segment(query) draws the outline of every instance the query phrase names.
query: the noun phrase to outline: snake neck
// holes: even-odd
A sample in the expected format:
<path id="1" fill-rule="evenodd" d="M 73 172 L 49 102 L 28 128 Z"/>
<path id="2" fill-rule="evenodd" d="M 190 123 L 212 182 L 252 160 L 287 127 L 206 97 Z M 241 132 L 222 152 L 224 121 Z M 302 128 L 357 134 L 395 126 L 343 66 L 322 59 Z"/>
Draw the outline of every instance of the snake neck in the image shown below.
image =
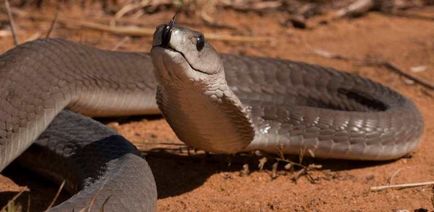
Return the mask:
<path id="1" fill-rule="evenodd" d="M 246 147 L 254 138 L 254 130 L 249 115 L 248 109 L 242 105 L 240 101 L 228 87 L 225 80 L 220 80 L 215 83 L 206 85 L 196 82 L 179 84 L 173 83 L 170 84 L 165 82 L 161 83 L 157 90 L 157 104 L 170 125 L 174 130 L 177 136 L 185 143 L 196 148 L 212 152 L 229 153 L 234 153 L 239 151 Z"/>

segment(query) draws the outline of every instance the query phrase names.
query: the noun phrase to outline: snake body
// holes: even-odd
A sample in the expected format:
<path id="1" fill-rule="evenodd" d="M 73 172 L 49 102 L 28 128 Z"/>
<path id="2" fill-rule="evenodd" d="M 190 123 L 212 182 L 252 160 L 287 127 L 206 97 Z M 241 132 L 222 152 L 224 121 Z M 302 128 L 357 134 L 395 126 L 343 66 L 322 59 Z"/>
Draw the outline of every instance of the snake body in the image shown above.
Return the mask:
<path id="1" fill-rule="evenodd" d="M 411 101 L 394 91 L 379 84 L 357 76 L 332 69 L 293 61 L 230 55 L 218 55 L 200 33 L 172 25 L 163 25 L 156 30 L 152 54 L 105 51 L 59 39 L 43 39 L 20 45 L 0 56 L 0 171 L 20 155 L 36 140 L 35 144 L 19 158 L 32 169 L 58 180 L 67 179 L 66 188 L 77 193 L 65 202 L 52 209 L 62 211 L 72 208 L 81 209 L 86 207 L 98 210 L 102 207 L 107 211 L 148 211 L 155 208 L 156 192 L 154 179 L 146 162 L 138 156 L 138 151 L 125 139 L 96 122 L 75 113 L 91 116 L 106 116 L 159 113 L 159 107 L 179 138 L 188 144 L 208 151 L 230 153 L 241 151 L 261 150 L 269 152 L 299 153 L 303 149 L 309 149 L 316 157 L 370 160 L 387 160 L 401 157 L 414 149 L 418 143 L 423 127 L 422 115 Z M 154 96 L 157 89 L 157 102 Z"/>

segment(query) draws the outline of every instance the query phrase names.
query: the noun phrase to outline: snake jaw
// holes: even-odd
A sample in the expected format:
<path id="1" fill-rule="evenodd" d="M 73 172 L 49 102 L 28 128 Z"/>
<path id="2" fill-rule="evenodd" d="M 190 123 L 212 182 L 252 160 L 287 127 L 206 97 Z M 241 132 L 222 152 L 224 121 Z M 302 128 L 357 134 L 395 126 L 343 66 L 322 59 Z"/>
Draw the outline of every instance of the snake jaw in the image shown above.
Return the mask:
<path id="1" fill-rule="evenodd" d="M 152 60 L 155 67 L 154 72 L 156 76 L 160 83 L 169 84 L 176 87 L 179 85 L 200 77 L 201 76 L 197 76 L 198 72 L 190 70 L 191 68 L 182 55 L 177 52 L 167 48 L 154 47 L 151 52 Z"/>
<path id="2" fill-rule="evenodd" d="M 223 66 L 218 55 L 213 48 L 206 44 L 203 35 L 187 29 L 175 26 L 172 24 L 168 24 L 164 25 L 160 25 L 154 34 L 153 46 L 151 52 L 152 60 L 156 69 L 154 69 L 155 74 L 161 83 L 169 84 L 173 87 L 178 87 L 183 86 L 183 83 L 187 82 L 195 84 L 203 89 L 207 87 L 213 87 L 211 84 L 220 83 L 218 79 L 222 78 L 225 81 L 224 77 Z M 203 39 L 200 50 L 196 47 L 197 37 L 198 36 Z"/>
<path id="3" fill-rule="evenodd" d="M 186 62 L 191 66 L 194 71 L 201 72 L 205 74 L 211 75 L 223 72 L 223 64 L 218 54 L 213 47 L 206 42 L 203 34 L 189 29 L 171 24 L 165 24 L 157 27 L 153 37 L 153 48 L 163 48 L 178 52 L 180 54 L 184 57 Z"/>

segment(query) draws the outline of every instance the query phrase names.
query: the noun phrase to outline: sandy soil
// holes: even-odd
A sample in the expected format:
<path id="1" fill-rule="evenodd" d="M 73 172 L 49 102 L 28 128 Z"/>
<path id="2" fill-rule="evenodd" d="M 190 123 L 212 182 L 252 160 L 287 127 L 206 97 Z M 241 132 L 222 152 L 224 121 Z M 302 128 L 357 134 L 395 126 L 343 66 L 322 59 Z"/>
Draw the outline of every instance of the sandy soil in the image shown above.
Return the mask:
<path id="1" fill-rule="evenodd" d="M 241 34 L 251 36 L 266 36 L 272 38 L 270 42 L 233 42 L 211 41 L 220 52 L 283 58 L 320 64 L 359 74 L 384 84 L 400 92 L 414 101 L 422 112 L 425 120 L 425 129 L 421 144 L 417 150 L 408 157 L 395 161 L 384 163 L 311 159 L 305 161 L 306 164 L 313 163 L 322 165 L 322 169 L 310 172 L 310 177 L 303 176 L 295 182 L 291 179 L 296 173 L 284 171 L 283 164 L 279 164 L 276 178 L 272 178 L 272 156 L 263 171 L 257 169 L 259 157 L 248 155 L 229 156 L 225 155 L 206 155 L 201 152 L 188 152 L 161 117 L 138 117 L 106 121 L 108 125 L 118 130 L 142 150 L 154 173 L 159 193 L 158 206 L 159 211 L 320 211 L 384 211 L 413 210 L 422 208 L 433 210 L 433 192 L 430 186 L 397 190 L 370 192 L 369 187 L 394 183 L 406 183 L 432 181 L 434 177 L 434 142 L 434 92 L 381 67 L 367 66 L 364 60 L 373 58 L 386 60 L 395 64 L 403 70 L 433 83 L 434 79 L 434 20 L 406 18 L 373 13 L 359 19 L 349 20 L 343 19 L 320 24 L 327 16 L 321 16 L 312 20 L 308 30 L 298 30 L 284 25 L 287 15 L 281 12 L 261 14 L 236 12 L 229 10 L 217 11 L 216 18 L 234 29 L 217 29 L 205 26 L 201 21 L 182 15 L 178 18 L 179 22 L 207 32 Z M 9 167 L 4 176 L 0 177 L 0 197 L 3 205 L 26 185 L 32 192 L 26 192 L 18 199 L 25 209 L 29 205 L 33 212 L 45 208 L 59 187 L 17 167 Z M 119 50 L 146 51 L 150 49 L 151 37 L 132 38 L 80 28 L 73 28 L 58 24 L 51 37 L 62 37 L 102 48 L 111 49 L 117 46 Z M 45 36 L 51 21 L 16 17 L 19 37 L 22 41 Z M 68 8 L 62 8 L 61 16 L 85 20 L 100 20 L 106 16 L 97 10 L 81 11 L 79 7 L 73 6 Z M 172 16 L 173 12 L 162 12 L 152 15 L 145 15 L 133 20 L 143 26 L 152 28 L 157 24 L 165 22 Z M 11 36 L 6 33 L 5 22 L 0 23 L 0 53 L 13 47 Z M 35 15 L 54 16 L 54 8 L 43 8 L 39 10 L 29 7 L 21 11 Z M 328 58 L 317 54 L 318 50 L 340 55 L 351 60 Z M 434 7 L 420 10 L 409 11 L 434 18 Z M 426 66 L 426 71 L 412 73 L 411 67 Z M 242 173 L 244 164 L 249 164 L 250 174 Z M 61 199 L 68 197 L 64 194 Z"/>

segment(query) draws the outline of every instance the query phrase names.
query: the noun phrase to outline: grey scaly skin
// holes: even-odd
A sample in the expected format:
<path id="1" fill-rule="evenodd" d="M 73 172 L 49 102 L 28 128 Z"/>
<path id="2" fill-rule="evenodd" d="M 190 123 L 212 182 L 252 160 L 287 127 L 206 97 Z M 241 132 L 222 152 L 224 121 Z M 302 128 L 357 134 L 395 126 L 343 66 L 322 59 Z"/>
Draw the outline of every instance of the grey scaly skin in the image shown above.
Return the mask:
<path id="1" fill-rule="evenodd" d="M 18 158 L 17 162 L 30 169 L 60 183 L 65 180 L 65 190 L 74 195 L 66 201 L 50 209 L 49 211 L 91 211 L 130 211 L 153 211 L 156 207 L 157 192 L 152 172 L 148 165 L 134 145 L 102 124 L 76 113 L 66 110 L 59 113 L 49 126 L 39 137 L 35 143 L 23 154 Z"/>
<path id="2" fill-rule="evenodd" d="M 155 183 L 149 167 L 130 143 L 103 126 L 74 112 L 90 116 L 107 116 L 160 113 L 154 98 L 156 92 L 158 106 L 179 138 L 189 145 L 212 152 L 229 153 L 257 150 L 298 154 L 301 149 L 310 149 L 316 157 L 369 160 L 386 160 L 398 158 L 412 151 L 418 143 L 423 127 L 422 117 L 413 103 L 396 92 L 372 81 L 329 68 L 284 60 L 228 55 L 219 56 L 200 33 L 172 24 L 157 27 L 151 54 L 104 51 L 59 39 L 38 40 L 21 45 L 0 56 L 0 170 L 6 166 L 37 140 L 35 145 L 21 157 L 27 166 L 56 180 L 67 179 L 66 188 L 77 193 L 73 197 L 52 210 L 62 211 L 90 207 L 97 211 L 104 205 L 105 211 L 147 211 L 155 209 L 156 193 Z"/>
<path id="3" fill-rule="evenodd" d="M 422 116 L 413 103 L 396 92 L 379 84 L 357 76 L 332 69 L 303 63 L 265 58 L 258 58 L 222 55 L 221 59 L 212 46 L 208 44 L 201 33 L 171 24 L 159 26 L 154 36 L 154 46 L 151 52 L 155 74 L 159 83 L 157 95 L 157 102 L 162 112 L 179 138 L 189 145 L 213 152 L 232 153 L 242 151 L 260 150 L 268 152 L 297 154 L 301 151 L 308 149 L 317 157 L 326 158 L 368 160 L 385 160 L 396 159 L 414 150 L 418 143 L 423 127 Z"/>
<path id="4" fill-rule="evenodd" d="M 75 193 L 70 199 L 51 210 L 56 211 L 79 211 L 84 208 L 91 208 L 94 212 L 103 208 L 107 211 L 150 211 L 155 208 L 157 195 L 155 183 L 151 170 L 145 160 L 139 156 L 138 150 L 126 140 L 103 125 L 77 114 L 62 110 L 66 108 L 89 116 L 108 116 L 158 113 L 155 103 L 155 83 L 151 72 L 152 66 L 149 56 L 138 53 L 124 53 L 104 51 L 59 39 L 45 39 L 22 44 L 0 56 L 0 171 L 17 157 L 38 138 L 35 145 L 22 157 L 25 166 L 59 181 L 66 180 L 66 188 Z"/>

